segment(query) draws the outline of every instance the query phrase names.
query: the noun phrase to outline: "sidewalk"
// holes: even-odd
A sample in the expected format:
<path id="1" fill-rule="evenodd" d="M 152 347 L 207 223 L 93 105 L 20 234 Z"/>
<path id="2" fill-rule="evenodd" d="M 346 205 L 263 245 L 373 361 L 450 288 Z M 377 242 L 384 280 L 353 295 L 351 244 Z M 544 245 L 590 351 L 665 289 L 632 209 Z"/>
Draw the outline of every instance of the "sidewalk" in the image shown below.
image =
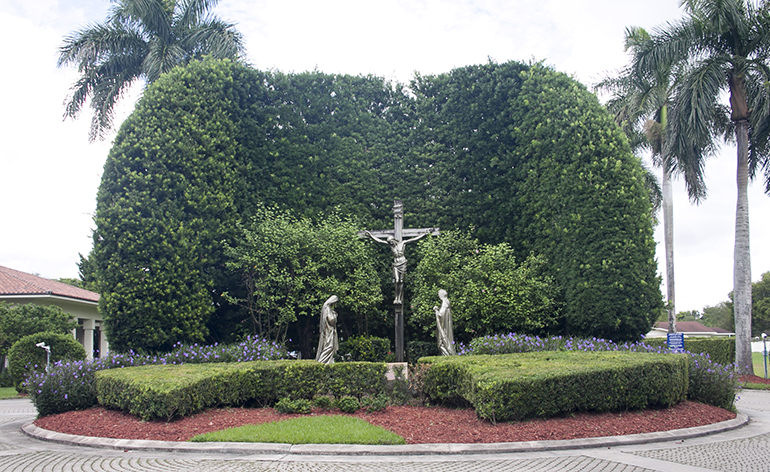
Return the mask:
<path id="1" fill-rule="evenodd" d="M 0 400 L 0 471 L 57 471 L 82 470 L 105 471 L 303 471 L 458 471 L 599 471 L 770 471 L 770 391 L 741 391 L 738 403 L 740 418 L 719 425 L 664 433 L 564 441 L 546 441 L 484 445 L 348 446 L 314 445 L 296 446 L 284 445 L 167 443 L 152 441 L 124 441 L 96 438 L 85 439 L 27 428 L 33 434 L 47 436 L 47 441 L 33 438 L 21 432 L 21 428 L 35 417 L 34 409 L 28 400 Z M 708 435 L 710 429 L 719 431 Z"/>

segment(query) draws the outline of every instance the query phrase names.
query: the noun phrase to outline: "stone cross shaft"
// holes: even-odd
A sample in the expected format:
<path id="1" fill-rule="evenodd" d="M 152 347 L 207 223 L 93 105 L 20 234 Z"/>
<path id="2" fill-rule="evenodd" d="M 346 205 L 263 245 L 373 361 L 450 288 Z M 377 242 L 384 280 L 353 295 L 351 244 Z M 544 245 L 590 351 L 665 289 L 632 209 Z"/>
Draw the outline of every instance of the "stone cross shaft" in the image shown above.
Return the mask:
<path id="1" fill-rule="evenodd" d="M 406 259 L 404 255 L 404 245 L 409 242 L 415 241 L 429 234 L 439 235 L 439 228 L 425 228 L 403 229 L 403 204 L 401 200 L 395 200 L 393 208 L 394 216 L 394 229 L 367 231 L 358 232 L 360 237 L 369 237 L 377 242 L 389 244 L 394 255 L 393 274 L 396 295 L 394 300 L 395 318 L 395 345 L 396 362 L 404 362 L 404 316 L 403 284 L 406 271 Z M 412 238 L 406 240 L 403 238 Z"/>

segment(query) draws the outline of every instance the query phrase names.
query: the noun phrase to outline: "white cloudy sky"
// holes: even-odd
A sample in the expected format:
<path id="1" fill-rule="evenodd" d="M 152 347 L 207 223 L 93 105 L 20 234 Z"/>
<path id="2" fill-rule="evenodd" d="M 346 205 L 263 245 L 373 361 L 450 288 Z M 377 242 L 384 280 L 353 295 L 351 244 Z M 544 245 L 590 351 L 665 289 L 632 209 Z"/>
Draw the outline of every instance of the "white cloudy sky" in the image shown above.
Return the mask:
<path id="1" fill-rule="evenodd" d="M 622 42 L 624 27 L 634 25 L 651 28 L 682 16 L 676 0 L 274 0 L 221 0 L 214 13 L 236 23 L 246 39 L 249 62 L 257 68 L 296 72 L 317 69 L 326 73 L 371 74 L 407 83 L 416 71 L 427 75 L 486 61 L 541 60 L 589 85 L 626 63 Z M 90 235 L 97 188 L 110 142 L 87 143 L 88 115 L 77 121 L 62 121 L 63 102 L 77 72 L 56 67 L 57 48 L 66 34 L 105 18 L 110 5 L 108 0 L 0 0 L 0 42 L 5 73 L 0 74 L 0 265 L 52 278 L 77 277 L 78 253 L 87 254 L 91 247 Z M 732 287 L 735 193 L 735 150 L 727 146 L 706 167 L 710 196 L 703 205 L 690 206 L 681 182 L 675 182 L 676 279 L 678 311 L 698 309 L 724 301 Z M 763 195 L 760 181 L 750 187 L 753 280 L 770 269 L 770 249 L 766 243 L 770 230 L 770 197 Z M 129 99 L 119 114 L 124 117 L 134 106 Z M 657 229 L 656 240 L 661 241 L 662 228 Z M 663 260 L 661 243 L 657 260 Z"/>

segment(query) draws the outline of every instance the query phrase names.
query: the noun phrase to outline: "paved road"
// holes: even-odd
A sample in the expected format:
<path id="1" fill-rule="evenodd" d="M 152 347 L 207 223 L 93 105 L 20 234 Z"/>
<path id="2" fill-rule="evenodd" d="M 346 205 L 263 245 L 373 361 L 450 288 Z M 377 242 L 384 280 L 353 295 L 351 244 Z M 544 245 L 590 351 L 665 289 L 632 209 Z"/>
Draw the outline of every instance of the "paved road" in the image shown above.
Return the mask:
<path id="1" fill-rule="evenodd" d="M 739 411 L 751 419 L 747 425 L 725 432 L 689 439 L 676 438 L 652 443 L 586 447 L 591 441 L 567 443 L 571 449 L 538 450 L 535 444 L 530 452 L 470 452 L 462 454 L 414 454 L 406 450 L 397 455 L 350 454 L 343 450 L 349 454 L 319 454 L 319 450 L 306 449 L 314 454 L 303 454 L 301 450 L 290 453 L 224 453 L 216 451 L 191 450 L 187 452 L 132 449 L 108 449 L 61 444 L 32 438 L 21 432 L 21 427 L 35 417 L 35 409 L 28 400 L 0 400 L 0 472 L 68 472 L 159 471 L 166 472 L 199 471 L 213 472 L 226 471 L 274 471 L 289 472 L 312 471 L 332 472 L 353 471 L 404 471 L 490 472 L 507 471 L 611 471 L 616 472 L 673 471 L 680 472 L 713 471 L 733 472 L 770 471 L 770 391 L 742 391 L 738 401 Z"/>

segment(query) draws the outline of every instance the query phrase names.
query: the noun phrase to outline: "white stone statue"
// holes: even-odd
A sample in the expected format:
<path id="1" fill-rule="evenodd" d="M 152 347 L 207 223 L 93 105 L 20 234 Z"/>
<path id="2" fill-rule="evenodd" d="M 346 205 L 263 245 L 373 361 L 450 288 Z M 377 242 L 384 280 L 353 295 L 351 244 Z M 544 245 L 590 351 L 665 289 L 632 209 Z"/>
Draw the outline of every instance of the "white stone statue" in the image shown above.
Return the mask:
<path id="1" fill-rule="evenodd" d="M 435 306 L 433 308 L 436 314 L 437 330 L 437 339 L 439 352 L 441 356 L 457 355 L 454 346 L 453 331 L 450 302 L 446 291 L 442 289 L 437 292 L 442 302 L 441 307 Z"/>
<path id="2" fill-rule="evenodd" d="M 332 307 L 340 300 L 336 295 L 331 295 L 323 305 L 320 318 L 320 334 L 316 357 L 316 361 L 326 364 L 330 364 L 334 363 L 334 355 L 338 349 L 338 337 L 336 328 L 337 318 L 337 314 Z"/>

